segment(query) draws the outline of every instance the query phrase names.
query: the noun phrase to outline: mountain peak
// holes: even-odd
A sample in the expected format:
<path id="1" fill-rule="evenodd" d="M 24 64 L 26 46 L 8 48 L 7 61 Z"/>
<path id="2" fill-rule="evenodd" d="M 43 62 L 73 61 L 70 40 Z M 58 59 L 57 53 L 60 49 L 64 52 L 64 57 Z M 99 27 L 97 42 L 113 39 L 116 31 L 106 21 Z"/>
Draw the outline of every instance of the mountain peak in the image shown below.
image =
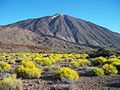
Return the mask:
<path id="1" fill-rule="evenodd" d="M 64 40 L 66 42 L 70 42 L 78 44 L 83 44 L 91 46 L 107 46 L 117 48 L 120 46 L 120 34 L 113 33 L 113 32 L 107 29 L 92 23 L 87 21 L 81 20 L 77 18 L 64 14 L 65 15 L 59 14 L 58 13 L 56 14 L 52 16 L 52 15 L 46 18 L 44 16 L 41 20 L 41 18 L 33 19 L 26 20 L 11 24 L 6 26 L 7 27 L 19 27 L 21 29 L 26 29 L 31 31 L 38 35 L 40 35 L 40 37 L 46 38 L 48 36 L 50 39 L 51 37 L 57 39 L 58 41 L 60 40 Z M 51 42 L 48 40 L 50 44 L 51 46 Z M 2 35 L 1 33 L 0 36 Z M 40 42 L 42 41 L 37 41 Z M 52 38 L 51 40 L 53 40 Z M 47 41 L 46 43 L 48 43 Z"/>
<path id="2" fill-rule="evenodd" d="M 58 13 L 54 15 L 53 14 L 52 19 L 59 16 L 64 16 L 62 14 L 58 14 Z"/>
<path id="3" fill-rule="evenodd" d="M 57 13 L 54 15 L 52 16 L 57 16 L 55 15 L 60 16 L 64 16 L 61 14 Z"/>

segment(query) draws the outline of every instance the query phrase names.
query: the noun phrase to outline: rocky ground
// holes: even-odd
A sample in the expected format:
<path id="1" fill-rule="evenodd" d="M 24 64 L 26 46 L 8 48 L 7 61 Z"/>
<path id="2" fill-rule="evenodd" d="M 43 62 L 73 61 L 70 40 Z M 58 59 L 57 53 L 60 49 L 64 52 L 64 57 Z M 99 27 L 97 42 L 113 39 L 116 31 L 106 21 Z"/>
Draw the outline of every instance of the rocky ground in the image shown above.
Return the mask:
<path id="1" fill-rule="evenodd" d="M 84 73 L 83 72 L 85 71 L 80 71 L 79 74 L 80 75 L 79 80 L 78 80 L 74 82 L 66 82 L 59 80 L 54 77 L 53 77 L 48 74 L 47 76 L 47 74 L 40 77 L 42 78 L 38 79 L 34 79 L 30 80 L 31 79 L 26 79 L 22 80 L 23 82 L 23 89 L 26 90 L 120 90 L 120 75 L 115 75 L 111 76 L 107 75 L 103 76 L 90 76 L 88 72 L 88 74 Z"/>

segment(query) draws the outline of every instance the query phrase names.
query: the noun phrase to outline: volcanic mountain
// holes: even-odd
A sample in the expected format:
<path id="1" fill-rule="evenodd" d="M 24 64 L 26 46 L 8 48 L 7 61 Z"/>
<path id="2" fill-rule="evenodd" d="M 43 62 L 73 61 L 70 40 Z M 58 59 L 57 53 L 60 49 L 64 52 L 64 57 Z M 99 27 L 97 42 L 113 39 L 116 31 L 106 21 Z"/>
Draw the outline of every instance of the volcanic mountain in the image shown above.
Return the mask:
<path id="1" fill-rule="evenodd" d="M 103 47 L 120 48 L 120 34 L 116 33 L 111 31 L 106 28 L 99 26 L 93 23 L 76 18 L 68 15 L 67 15 L 56 14 L 52 16 L 48 16 L 40 18 L 30 19 L 21 21 L 11 24 L 3 26 L 0 27 L 0 42 L 4 43 L 4 42 L 8 43 L 19 44 L 32 45 L 36 45 L 47 46 L 53 48 L 66 48 L 64 49 L 75 48 L 87 47 L 92 48 Z"/>

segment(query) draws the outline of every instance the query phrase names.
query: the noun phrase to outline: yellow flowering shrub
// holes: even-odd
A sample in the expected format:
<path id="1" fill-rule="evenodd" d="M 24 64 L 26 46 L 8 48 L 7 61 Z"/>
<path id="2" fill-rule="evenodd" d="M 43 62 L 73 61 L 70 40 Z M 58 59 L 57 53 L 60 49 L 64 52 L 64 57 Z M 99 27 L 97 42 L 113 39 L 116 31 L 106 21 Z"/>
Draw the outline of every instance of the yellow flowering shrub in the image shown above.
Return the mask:
<path id="1" fill-rule="evenodd" d="M 11 56 L 7 56 L 6 59 L 7 60 L 11 59 Z"/>
<path id="2" fill-rule="evenodd" d="M 52 66 L 47 66 L 45 69 L 45 71 L 49 71 L 53 72 L 53 71 L 61 69 L 60 68 L 60 66 L 58 65 L 50 65 Z"/>
<path id="3" fill-rule="evenodd" d="M 10 77 L 6 78 L 2 79 L 4 80 L 0 80 L 0 90 L 21 90 L 22 88 L 22 81 L 18 80 L 20 79 L 11 78 L 13 77 Z"/>
<path id="4" fill-rule="evenodd" d="M 35 66 L 32 62 L 29 62 L 26 61 L 22 62 L 22 63 L 18 68 L 17 67 L 15 71 L 18 77 L 20 77 L 28 79 L 32 79 L 39 78 L 41 75 L 42 70 L 36 67 Z"/>
<path id="5" fill-rule="evenodd" d="M 116 57 L 120 60 L 120 56 Z"/>
<path id="6" fill-rule="evenodd" d="M 21 62 L 24 61 L 24 58 L 19 58 L 18 57 L 17 62 Z"/>
<path id="7" fill-rule="evenodd" d="M 2 61 L 0 61 L 0 70 L 10 69 L 10 65 L 6 62 Z"/>
<path id="8" fill-rule="evenodd" d="M 79 64 L 78 61 L 74 60 L 72 60 L 69 65 L 71 68 L 79 68 Z"/>
<path id="9" fill-rule="evenodd" d="M 116 55 L 113 55 L 108 58 L 116 58 Z"/>
<path id="10" fill-rule="evenodd" d="M 96 76 L 100 76 L 105 75 L 104 72 L 105 71 L 101 68 L 94 67 L 94 69 L 93 67 L 91 71 L 92 75 Z"/>
<path id="11" fill-rule="evenodd" d="M 107 60 L 106 58 L 102 57 L 97 57 L 99 58 L 93 59 L 92 58 L 91 62 L 93 66 L 103 65 Z"/>
<path id="12" fill-rule="evenodd" d="M 14 60 L 10 60 L 9 64 L 10 63 L 11 64 L 15 64 L 16 62 Z"/>
<path id="13" fill-rule="evenodd" d="M 4 56 L 0 56 L 0 60 L 5 60 L 7 58 Z"/>
<path id="14" fill-rule="evenodd" d="M 104 65 L 103 65 L 102 69 L 103 69 L 105 74 L 107 75 L 111 75 L 119 73 L 118 72 L 118 71 L 115 66 L 114 66 L 111 64 L 106 64 Z"/>
<path id="15" fill-rule="evenodd" d="M 92 63 L 88 60 L 87 60 L 82 59 L 78 61 L 79 65 L 79 66 L 84 67 L 92 65 L 90 64 Z"/>
<path id="16" fill-rule="evenodd" d="M 110 63 L 116 62 L 120 62 L 120 60 L 117 58 L 111 58 L 109 59 L 108 59 L 107 63 L 112 64 Z"/>
<path id="17" fill-rule="evenodd" d="M 90 55 L 86 54 L 75 54 L 76 59 L 77 58 L 84 59 Z"/>
<path id="18" fill-rule="evenodd" d="M 51 65 L 52 63 L 52 61 L 48 59 L 44 59 L 40 60 L 36 59 L 38 60 L 35 60 L 36 63 L 43 66 Z"/>
<path id="19" fill-rule="evenodd" d="M 22 65 L 25 67 L 27 67 L 31 68 L 35 67 L 35 64 L 32 62 L 26 61 L 22 61 L 21 64 Z"/>
<path id="20" fill-rule="evenodd" d="M 76 68 L 89 66 L 91 65 L 91 62 L 88 60 L 83 59 L 79 59 L 77 60 L 73 60 L 71 61 L 69 66 L 72 68 Z"/>
<path id="21" fill-rule="evenodd" d="M 119 71 L 120 69 L 120 62 L 115 61 L 115 62 L 110 63 L 117 68 Z"/>
<path id="22" fill-rule="evenodd" d="M 76 80 L 80 79 L 79 78 L 79 77 L 78 73 L 74 70 L 71 69 L 67 67 L 63 67 L 58 70 L 56 70 L 53 74 L 54 76 L 61 79 L 63 77 L 67 79 Z"/>

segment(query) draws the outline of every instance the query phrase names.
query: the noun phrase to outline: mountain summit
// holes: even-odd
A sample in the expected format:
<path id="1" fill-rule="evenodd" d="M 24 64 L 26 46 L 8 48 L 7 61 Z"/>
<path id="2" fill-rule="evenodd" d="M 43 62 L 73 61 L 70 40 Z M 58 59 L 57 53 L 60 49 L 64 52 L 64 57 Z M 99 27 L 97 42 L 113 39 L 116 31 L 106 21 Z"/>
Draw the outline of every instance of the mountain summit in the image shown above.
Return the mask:
<path id="1" fill-rule="evenodd" d="M 59 44 L 67 48 L 68 46 L 69 45 L 65 43 L 68 42 L 74 44 L 80 45 L 91 46 L 103 47 L 105 46 L 113 48 L 119 48 L 120 46 L 120 34 L 116 33 L 115 33 L 111 31 L 106 28 L 99 26 L 93 23 L 76 18 L 68 15 L 66 15 L 56 14 L 52 16 L 48 16 L 40 18 L 31 19 L 20 21 L 16 23 L 10 24 L 2 27 L 5 27 L 1 29 L 4 29 L 6 27 L 12 28 L 16 27 L 20 29 L 30 31 L 28 32 L 33 33 L 32 35 L 40 38 L 35 39 L 38 45 L 38 42 L 41 42 L 41 44 L 45 43 L 49 44 L 48 43 L 54 46 L 57 46 Z M 42 42 L 43 37 L 44 39 Z M 48 39 L 45 39 L 46 37 Z M 0 32 L 1 34 L 1 30 Z M 60 44 L 61 43 L 63 44 Z"/>

